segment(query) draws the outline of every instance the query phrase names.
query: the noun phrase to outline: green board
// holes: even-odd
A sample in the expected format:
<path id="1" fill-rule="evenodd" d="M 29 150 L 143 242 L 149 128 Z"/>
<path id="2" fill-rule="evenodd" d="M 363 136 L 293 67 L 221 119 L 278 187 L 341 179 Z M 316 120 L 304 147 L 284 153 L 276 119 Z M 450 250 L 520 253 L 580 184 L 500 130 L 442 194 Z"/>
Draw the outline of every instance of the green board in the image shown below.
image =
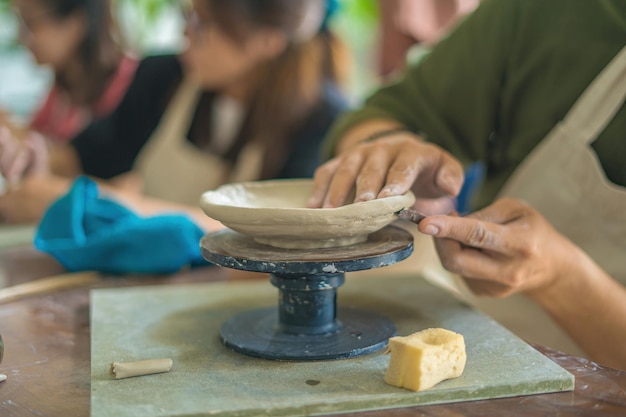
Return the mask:
<path id="1" fill-rule="evenodd" d="M 488 317 L 455 299 L 450 295 L 417 277 L 386 277 L 382 269 L 379 276 L 350 276 L 338 292 L 339 305 L 363 308 L 383 314 L 394 321 L 401 336 L 431 327 L 441 327 L 464 334 L 468 362 L 462 377 L 442 382 L 428 391 L 414 392 L 389 386 L 382 380 L 390 358 L 382 352 L 351 359 L 315 362 L 280 362 L 251 358 L 232 351 L 222 345 L 219 338 L 220 325 L 238 312 L 253 308 L 277 305 L 277 291 L 266 279 L 255 282 L 220 283 L 96 290 L 92 291 L 91 318 L 92 350 L 91 417 L 190 416 L 286 416 L 311 415 L 463 401 L 573 390 L 574 377 Z M 174 363 L 171 372 L 119 380 L 112 379 L 108 373 L 110 363 L 141 360 L 154 358 L 172 358 Z"/>

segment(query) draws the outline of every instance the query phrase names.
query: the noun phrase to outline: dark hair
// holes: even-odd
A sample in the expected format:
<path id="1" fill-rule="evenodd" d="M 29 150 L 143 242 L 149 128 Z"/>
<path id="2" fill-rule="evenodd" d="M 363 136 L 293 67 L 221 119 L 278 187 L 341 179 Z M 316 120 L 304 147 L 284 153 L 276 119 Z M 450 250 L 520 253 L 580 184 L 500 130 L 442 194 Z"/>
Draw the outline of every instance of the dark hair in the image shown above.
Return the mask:
<path id="1" fill-rule="evenodd" d="M 268 27 L 281 30 L 289 41 L 285 51 L 262 68 L 263 79 L 251 101 L 247 121 L 244 125 L 242 136 L 259 138 L 266 151 L 261 174 L 261 179 L 270 178 L 277 174 L 286 159 L 292 144 L 287 142 L 319 102 L 322 86 L 326 83 L 340 84 L 346 78 L 348 58 L 347 51 L 342 43 L 330 32 L 320 19 L 318 32 L 309 35 L 307 39 L 300 39 L 299 29 L 306 14 L 316 2 L 322 8 L 322 18 L 326 8 L 327 0 L 204 0 L 213 20 L 223 32 L 236 41 L 243 40 L 252 27 Z"/>
<path id="2" fill-rule="evenodd" d="M 109 0 L 46 0 L 43 4 L 48 7 L 57 19 L 62 19 L 78 12 L 84 12 L 86 20 L 86 33 L 78 52 L 84 76 L 79 80 L 73 79 L 71 83 L 63 73 L 55 74 L 57 84 L 68 92 L 71 97 L 76 103 L 90 105 L 96 103 L 101 96 L 110 80 L 116 71 L 123 54 L 121 44 L 121 34 L 113 18 Z"/>

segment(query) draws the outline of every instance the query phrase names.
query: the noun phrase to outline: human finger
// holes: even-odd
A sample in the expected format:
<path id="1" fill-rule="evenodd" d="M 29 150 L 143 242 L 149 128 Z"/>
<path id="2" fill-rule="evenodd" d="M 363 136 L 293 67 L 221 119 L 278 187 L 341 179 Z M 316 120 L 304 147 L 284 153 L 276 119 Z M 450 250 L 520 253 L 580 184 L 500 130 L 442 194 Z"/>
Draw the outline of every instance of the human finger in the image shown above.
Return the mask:
<path id="1" fill-rule="evenodd" d="M 363 158 L 360 153 L 352 153 L 339 156 L 328 162 L 317 169 L 314 175 L 314 184 L 312 194 L 308 201 L 307 206 L 311 208 L 329 208 L 338 207 L 344 204 L 348 196 L 353 189 L 361 167 L 363 162 Z"/>
<path id="2" fill-rule="evenodd" d="M 321 208 L 328 192 L 332 178 L 340 162 L 339 158 L 335 158 L 320 166 L 315 172 L 313 178 L 313 187 L 312 192 L 307 204 L 308 208 Z"/>
<path id="3" fill-rule="evenodd" d="M 6 170 L 4 174 L 6 179 L 8 183 L 14 185 L 18 183 L 22 178 L 24 176 L 30 162 L 29 153 L 27 149 L 21 149 L 15 152 L 12 159 L 8 165 Z"/>
<path id="4" fill-rule="evenodd" d="M 456 240 L 443 238 L 435 238 L 434 243 L 441 262 L 445 269 L 465 277 L 476 279 L 486 279 L 492 281 L 499 281 L 502 270 L 502 260 L 495 254 L 488 253 L 475 248 L 465 246 Z"/>
<path id="5" fill-rule="evenodd" d="M 367 158 L 364 162 L 357 177 L 356 182 L 355 202 L 361 202 L 375 199 L 378 195 L 386 179 L 386 175 L 394 155 L 381 149 L 381 151 L 370 152 Z"/>
<path id="6" fill-rule="evenodd" d="M 355 183 L 363 163 L 363 156 L 359 153 L 350 153 L 342 157 L 339 162 L 336 170 L 330 181 L 330 184 L 326 196 L 322 205 L 323 208 L 333 208 L 341 206 L 345 204 L 349 194 L 355 188 Z"/>
<path id="7" fill-rule="evenodd" d="M 420 232 L 436 237 L 451 239 L 470 247 L 494 251 L 505 254 L 510 254 L 514 253 L 513 246 L 506 226 L 504 226 L 468 217 L 459 217 L 439 215 L 429 216 L 420 222 L 418 228 Z"/>
<path id="8" fill-rule="evenodd" d="M 397 195 L 401 195 L 409 191 L 420 173 L 419 169 L 420 167 L 421 156 L 417 156 L 410 152 L 399 152 L 394 160 L 388 170 L 384 187 L 378 195 L 379 198 Z"/>
<path id="9" fill-rule="evenodd" d="M 442 191 L 446 193 L 450 196 L 456 196 L 459 194 L 464 182 L 464 172 L 463 167 L 459 161 L 448 153 L 444 151 L 441 151 L 436 169 L 435 180 L 435 186 Z"/>
<path id="10" fill-rule="evenodd" d="M 498 224 L 506 224 L 516 220 L 528 214 L 531 209 L 526 203 L 521 200 L 510 198 L 503 198 L 482 209 L 467 215 L 466 217 Z"/>
<path id="11" fill-rule="evenodd" d="M 463 183 L 463 170 L 461 164 L 440 148 L 434 145 L 415 141 L 415 152 L 408 149 L 400 152 L 389 171 L 386 185 L 379 196 L 397 195 L 406 192 L 414 183 L 416 187 L 416 195 L 429 198 L 451 195 L 457 195 Z"/>
<path id="12" fill-rule="evenodd" d="M 31 172 L 36 173 L 43 173 L 48 172 L 48 164 L 49 154 L 46 140 L 42 135 L 33 132 L 29 136 L 26 142 L 27 149 L 29 150 L 29 162 L 28 167 Z"/>

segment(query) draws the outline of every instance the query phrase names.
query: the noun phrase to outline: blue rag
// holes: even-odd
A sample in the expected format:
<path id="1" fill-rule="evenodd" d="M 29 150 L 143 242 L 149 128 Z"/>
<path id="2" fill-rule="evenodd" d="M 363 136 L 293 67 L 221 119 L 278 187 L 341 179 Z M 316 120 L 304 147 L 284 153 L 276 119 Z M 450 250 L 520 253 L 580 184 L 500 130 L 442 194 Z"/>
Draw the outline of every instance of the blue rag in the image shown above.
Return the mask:
<path id="1" fill-rule="evenodd" d="M 165 215 L 143 218 L 112 200 L 98 196 L 98 187 L 94 181 L 86 177 L 79 177 L 74 183 L 70 191 L 49 207 L 38 227 L 34 242 L 36 248 L 51 255 L 69 271 L 92 270 L 114 274 L 135 273 L 163 274 L 176 272 L 186 265 L 208 265 L 201 256 L 199 243 L 204 233 L 200 228 L 184 215 Z"/>

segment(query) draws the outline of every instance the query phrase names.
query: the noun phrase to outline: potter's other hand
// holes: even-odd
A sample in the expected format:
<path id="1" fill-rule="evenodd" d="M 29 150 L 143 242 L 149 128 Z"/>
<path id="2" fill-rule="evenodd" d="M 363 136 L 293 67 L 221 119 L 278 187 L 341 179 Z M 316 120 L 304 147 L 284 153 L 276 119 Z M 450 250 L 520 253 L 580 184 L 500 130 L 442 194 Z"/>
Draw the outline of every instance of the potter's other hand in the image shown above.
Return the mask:
<path id="1" fill-rule="evenodd" d="M 434 198 L 444 196 L 456 196 L 460 191 L 463 181 L 463 169 L 461 164 L 449 154 L 437 146 L 425 142 L 410 132 L 402 131 L 370 141 L 358 143 L 317 169 L 314 176 L 314 188 L 308 207 L 337 207 L 350 202 L 346 200 L 352 189 L 355 188 L 355 202 L 368 201 L 377 198 L 403 194 L 412 189 L 418 198 Z"/>
<path id="2" fill-rule="evenodd" d="M 521 201 L 513 199 L 501 199 L 484 209 L 464 217 L 452 216 L 431 216 L 420 222 L 418 228 L 421 232 L 434 236 L 436 248 L 443 265 L 447 269 L 462 276 L 470 289 L 476 294 L 503 297 L 519 292 L 532 293 L 538 291 L 542 291 L 554 284 L 567 268 L 577 262 L 575 258 L 580 252 L 570 241 L 560 234 L 535 210 Z"/>
<path id="3" fill-rule="evenodd" d="M 70 184 L 70 180 L 50 175 L 42 174 L 33 174 L 25 178 L 20 182 L 19 186 L 11 189 L 0 197 L 0 218 L 3 222 L 11 224 L 30 223 L 37 223 L 41 218 L 51 204 L 68 191 Z"/>
<path id="4" fill-rule="evenodd" d="M 47 171 L 47 158 L 48 154 L 45 139 L 40 135 L 34 132 L 27 133 L 23 139 L 16 137 L 8 127 L 0 127 L 0 172 L 5 179 L 11 184 L 16 184 L 25 176 L 32 173 L 42 173 Z"/>

